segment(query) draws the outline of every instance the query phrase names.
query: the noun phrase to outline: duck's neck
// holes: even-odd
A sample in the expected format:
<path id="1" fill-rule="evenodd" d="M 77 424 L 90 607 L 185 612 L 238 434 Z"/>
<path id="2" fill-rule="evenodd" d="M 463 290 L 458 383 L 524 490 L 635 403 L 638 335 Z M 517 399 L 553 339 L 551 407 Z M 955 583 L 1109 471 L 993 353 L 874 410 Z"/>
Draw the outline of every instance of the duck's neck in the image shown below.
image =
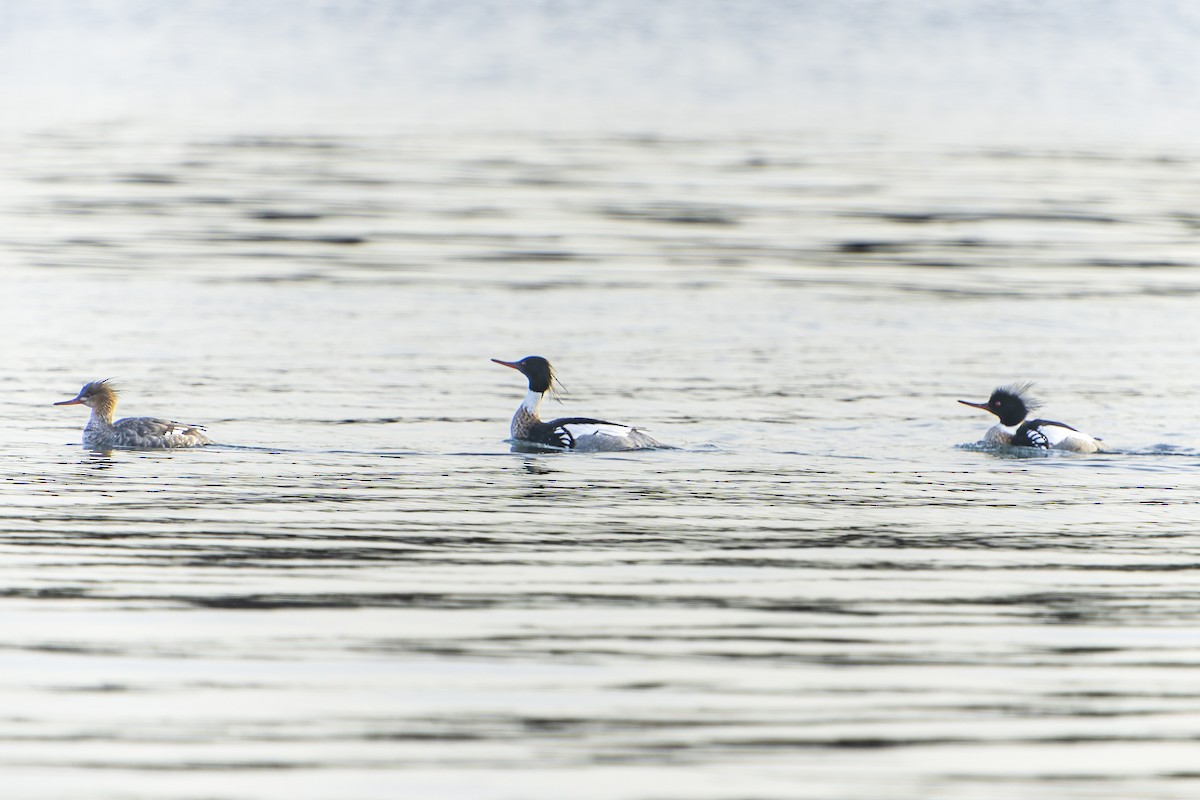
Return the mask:
<path id="1" fill-rule="evenodd" d="M 90 417 L 86 427 L 90 429 L 102 429 L 111 428 L 115 411 L 115 402 L 111 403 L 103 403 L 101 402 L 92 407 Z"/>
<path id="2" fill-rule="evenodd" d="M 522 411 L 536 419 L 540 419 L 539 414 L 539 410 L 544 394 L 528 390 L 521 404 L 519 411 Z"/>
<path id="3" fill-rule="evenodd" d="M 525 439 L 536 424 L 540 422 L 539 409 L 544 394 L 529 390 L 513 417 L 510 428 L 510 435 L 515 439 Z"/>

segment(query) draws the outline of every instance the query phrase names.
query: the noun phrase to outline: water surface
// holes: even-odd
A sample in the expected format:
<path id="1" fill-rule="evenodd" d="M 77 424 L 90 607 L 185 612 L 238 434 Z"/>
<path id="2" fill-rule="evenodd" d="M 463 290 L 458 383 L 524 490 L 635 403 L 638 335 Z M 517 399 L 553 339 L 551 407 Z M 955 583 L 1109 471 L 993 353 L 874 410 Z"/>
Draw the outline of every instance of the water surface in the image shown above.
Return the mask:
<path id="1" fill-rule="evenodd" d="M 1 171 L 4 467 L 0 475 L 0 732 L 6 791 L 18 798 L 397 798 L 1193 797 L 1200 789 L 1200 666 L 1195 339 L 1198 153 L 1184 150 L 928 147 L 783 136 L 454 135 L 277 136 L 150 132 L 117 126 L 9 137 Z M 512 454 L 504 438 L 525 386 L 488 358 L 550 357 L 569 391 L 556 412 L 634 422 L 678 449 L 620 454 Z M 955 403 L 1024 377 L 1038 380 L 1047 414 L 1104 437 L 1114 452 L 1090 456 L 990 452 L 972 448 L 991 421 Z M 105 376 L 124 387 L 120 411 L 202 421 L 221 445 L 195 452 L 94 454 L 78 446 L 85 415 L 50 404 Z"/>

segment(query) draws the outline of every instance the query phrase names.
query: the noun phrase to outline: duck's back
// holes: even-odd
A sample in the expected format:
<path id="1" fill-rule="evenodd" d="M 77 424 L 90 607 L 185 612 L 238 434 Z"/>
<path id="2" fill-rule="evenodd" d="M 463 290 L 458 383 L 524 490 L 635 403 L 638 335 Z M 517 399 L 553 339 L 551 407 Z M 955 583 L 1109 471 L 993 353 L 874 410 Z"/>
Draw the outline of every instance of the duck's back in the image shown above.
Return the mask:
<path id="1" fill-rule="evenodd" d="M 575 449 L 582 451 L 590 451 L 595 452 L 666 448 L 666 446 L 641 431 L 634 429 L 628 429 L 621 435 L 608 431 L 599 431 L 581 436 L 577 439 Z"/>
<path id="2" fill-rule="evenodd" d="M 549 423 L 570 432 L 572 440 L 571 449 L 587 452 L 615 451 L 664 448 L 662 444 L 641 431 L 624 425 L 583 418 L 569 418 Z"/>
<path id="3" fill-rule="evenodd" d="M 94 447 L 106 447 L 130 449 L 167 449 L 197 447 L 214 443 L 197 426 L 164 419 L 145 417 L 132 417 L 118 420 L 107 430 L 85 430 L 85 444 Z"/>
<path id="4" fill-rule="evenodd" d="M 1044 449 L 1054 449 L 1082 453 L 1094 453 L 1103 451 L 1102 443 L 1093 437 L 1066 424 L 1049 420 L 1036 419 L 1024 422 L 1017 431 L 1012 443 L 1016 445 L 1037 447 Z"/>

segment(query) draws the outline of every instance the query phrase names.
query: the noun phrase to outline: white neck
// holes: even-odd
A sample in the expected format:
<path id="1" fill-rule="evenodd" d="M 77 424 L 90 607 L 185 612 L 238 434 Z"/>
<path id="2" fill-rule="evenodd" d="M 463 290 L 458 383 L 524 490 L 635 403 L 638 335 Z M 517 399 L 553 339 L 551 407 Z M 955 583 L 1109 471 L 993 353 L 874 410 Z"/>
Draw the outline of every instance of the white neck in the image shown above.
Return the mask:
<path id="1" fill-rule="evenodd" d="M 543 398 L 543 394 L 528 390 L 521 404 L 520 409 L 524 410 L 536 419 L 539 414 L 539 408 Z"/>

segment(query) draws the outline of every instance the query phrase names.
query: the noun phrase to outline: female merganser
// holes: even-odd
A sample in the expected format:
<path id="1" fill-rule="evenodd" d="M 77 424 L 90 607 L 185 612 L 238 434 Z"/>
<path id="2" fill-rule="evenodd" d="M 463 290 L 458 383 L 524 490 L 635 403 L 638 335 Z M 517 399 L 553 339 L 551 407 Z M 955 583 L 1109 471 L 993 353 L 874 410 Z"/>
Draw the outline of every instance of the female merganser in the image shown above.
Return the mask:
<path id="1" fill-rule="evenodd" d="M 527 394 L 512 419 L 510 430 L 511 439 L 520 444 L 532 445 L 536 447 L 585 451 L 610 451 L 665 447 L 657 441 L 631 426 L 589 418 L 577 417 L 561 418 L 545 422 L 540 419 L 539 408 L 543 398 L 557 383 L 550 362 L 539 356 L 528 356 L 515 363 L 492 358 L 495 363 L 518 370 L 529 380 Z"/>
<path id="2" fill-rule="evenodd" d="M 148 417 L 126 418 L 113 422 L 113 416 L 117 401 L 117 391 L 105 380 L 86 383 L 74 399 L 54 403 L 54 405 L 83 405 L 91 408 L 91 416 L 84 430 L 83 445 L 88 448 L 98 450 L 125 449 L 161 449 L 197 447 L 214 443 L 198 427 L 168 420 Z"/>
<path id="3" fill-rule="evenodd" d="M 999 423 L 987 431 L 984 441 L 990 444 L 1032 447 L 1042 449 L 1058 449 L 1084 453 L 1094 453 L 1102 450 L 1101 441 L 1064 423 L 1040 419 L 1027 420 L 1029 412 L 1040 407 L 1041 403 L 1025 395 L 1032 387 L 1032 381 L 995 389 L 987 401 L 981 403 L 959 400 L 963 404 L 988 411 L 999 418 Z"/>

